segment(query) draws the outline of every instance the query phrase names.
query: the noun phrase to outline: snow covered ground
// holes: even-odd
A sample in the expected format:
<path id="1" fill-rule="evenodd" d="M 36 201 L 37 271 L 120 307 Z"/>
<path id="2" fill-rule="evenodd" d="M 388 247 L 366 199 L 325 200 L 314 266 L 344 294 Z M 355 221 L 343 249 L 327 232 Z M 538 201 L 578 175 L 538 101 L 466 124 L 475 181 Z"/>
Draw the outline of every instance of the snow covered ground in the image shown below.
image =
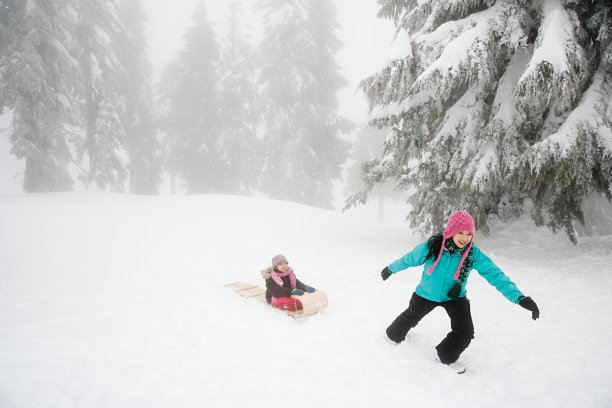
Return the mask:
<path id="1" fill-rule="evenodd" d="M 461 358 L 469 370 L 462 376 L 434 362 L 434 347 L 449 329 L 448 319 L 441 309 L 426 317 L 401 345 L 390 344 L 383 331 L 406 306 L 422 271 L 416 267 L 382 281 L 378 271 L 421 241 L 402 223 L 379 223 L 350 212 L 343 214 L 283 202 L 252 198 L 217 196 L 174 196 L 146 197 L 99 193 L 71 193 L 63 194 L 0 194 L 0 408 L 88 407 L 390 407 L 612 407 L 612 269 L 612 237 L 583 240 L 575 247 L 562 235 L 536 229 L 528 221 L 494 229 L 489 239 L 476 234 L 476 242 L 541 309 L 541 319 L 532 322 L 529 312 L 509 302 L 475 272 L 467 285 L 476 329 L 476 339 Z M 328 293 L 329 308 L 307 319 L 296 320 L 255 301 L 242 298 L 222 286 L 235 280 L 263 284 L 259 273 L 277 252 L 285 254 L 301 280 Z"/>

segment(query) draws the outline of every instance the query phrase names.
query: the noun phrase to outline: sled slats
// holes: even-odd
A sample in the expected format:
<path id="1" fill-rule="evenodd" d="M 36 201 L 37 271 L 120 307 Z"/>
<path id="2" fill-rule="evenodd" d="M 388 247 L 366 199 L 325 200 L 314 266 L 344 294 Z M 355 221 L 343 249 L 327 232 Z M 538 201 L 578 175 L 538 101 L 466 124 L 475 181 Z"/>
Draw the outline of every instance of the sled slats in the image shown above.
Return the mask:
<path id="1" fill-rule="evenodd" d="M 265 298 L 265 294 L 266 290 L 256 285 L 240 282 L 228 284 L 224 286 L 233 290 L 240 295 L 247 298 L 253 298 L 262 302 L 267 303 Z"/>
<path id="2" fill-rule="evenodd" d="M 255 297 L 261 295 L 265 295 L 265 290 L 259 287 L 255 287 L 247 289 L 246 289 L 238 291 L 238 292 L 241 296 L 249 298 L 251 297 Z"/>
<path id="3" fill-rule="evenodd" d="M 258 286 L 252 284 L 240 282 L 235 282 L 237 283 L 227 284 L 225 286 L 232 289 L 237 292 L 243 290 L 248 289 L 255 288 Z"/>

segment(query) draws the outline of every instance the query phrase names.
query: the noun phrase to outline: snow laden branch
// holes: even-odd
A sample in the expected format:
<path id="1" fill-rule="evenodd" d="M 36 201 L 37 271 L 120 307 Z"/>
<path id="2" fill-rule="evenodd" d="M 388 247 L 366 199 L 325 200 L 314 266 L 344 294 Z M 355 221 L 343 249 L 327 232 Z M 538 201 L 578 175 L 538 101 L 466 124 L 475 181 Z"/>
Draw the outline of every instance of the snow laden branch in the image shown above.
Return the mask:
<path id="1" fill-rule="evenodd" d="M 574 221 L 583 222 L 582 205 L 591 194 L 598 193 L 610 198 L 611 164 L 611 61 L 612 6 L 604 1 L 584 2 L 552 0 L 534 1 L 454 1 L 433 0 L 416 2 L 380 1 L 382 17 L 395 19 L 397 29 L 389 54 L 391 59 L 386 67 L 361 83 L 360 88 L 368 99 L 372 116 L 371 125 L 389 130 L 381 157 L 366 161 L 362 167 L 363 190 L 347 199 L 347 208 L 365 200 L 372 187 L 392 177 L 401 189 L 414 189 L 409 217 L 412 226 L 425 233 L 438 232 L 450 212 L 460 208 L 468 209 L 475 217 L 480 228 L 486 232 L 488 218 L 494 215 L 506 220 L 528 211 L 538 225 L 545 224 L 554 229 L 563 228 L 575 241 Z"/>

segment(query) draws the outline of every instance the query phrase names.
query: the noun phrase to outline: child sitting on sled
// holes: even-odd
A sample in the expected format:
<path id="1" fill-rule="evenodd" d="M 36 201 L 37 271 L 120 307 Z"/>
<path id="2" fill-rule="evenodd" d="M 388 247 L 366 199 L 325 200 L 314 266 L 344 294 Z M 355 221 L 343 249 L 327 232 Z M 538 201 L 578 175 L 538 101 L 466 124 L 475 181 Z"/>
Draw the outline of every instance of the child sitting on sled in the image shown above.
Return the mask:
<path id="1" fill-rule="evenodd" d="M 272 257 L 272 266 L 260 271 L 266 283 L 266 299 L 267 303 L 282 310 L 295 311 L 303 307 L 300 301 L 291 297 L 293 295 L 301 296 L 306 292 L 311 293 L 316 292 L 314 288 L 304 284 L 297 279 L 293 271 L 289 266 L 286 257 L 280 254 Z"/>

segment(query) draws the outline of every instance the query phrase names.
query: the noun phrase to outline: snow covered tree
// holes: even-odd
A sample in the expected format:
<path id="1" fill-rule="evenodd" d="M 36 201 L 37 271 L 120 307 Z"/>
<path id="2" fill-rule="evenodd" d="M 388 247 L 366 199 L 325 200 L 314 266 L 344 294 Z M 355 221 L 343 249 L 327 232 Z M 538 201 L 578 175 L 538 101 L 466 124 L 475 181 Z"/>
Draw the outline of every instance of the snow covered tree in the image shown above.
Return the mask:
<path id="1" fill-rule="evenodd" d="M 154 194 L 158 193 L 161 177 L 162 153 L 156 130 L 150 63 L 146 53 L 147 47 L 144 35 L 144 14 L 139 0 L 122 0 L 120 20 L 127 31 L 127 41 L 117 45 L 120 63 L 126 74 L 121 77 L 122 81 L 121 87 L 126 98 L 125 110 L 121 112 L 120 118 L 127 138 L 127 149 L 129 156 L 129 191 L 133 193 L 148 194 Z"/>
<path id="2" fill-rule="evenodd" d="M 113 191 L 124 191 L 128 172 L 128 155 L 126 151 L 126 135 L 121 120 L 126 108 L 126 98 L 122 86 L 125 82 L 125 73 L 116 50 L 119 44 L 124 44 L 130 41 L 128 34 L 120 20 L 118 0 L 110 0 L 102 2 L 95 0 L 80 0 L 75 3 L 78 19 L 76 54 L 79 61 L 83 77 L 82 92 L 85 138 L 79 148 L 79 157 L 83 160 L 87 156 L 88 168 L 85 184 L 101 189 L 109 188 Z"/>
<path id="3" fill-rule="evenodd" d="M 68 166 L 72 159 L 69 147 L 68 127 L 77 124 L 78 119 L 74 112 L 74 85 L 78 77 L 78 67 L 65 45 L 71 43 L 68 31 L 70 20 L 66 3 L 47 0 L 34 0 L 27 2 L 16 0 L 3 0 L 0 4 L 0 110 L 13 109 L 13 126 L 10 140 L 12 144 L 11 152 L 18 158 L 25 159 L 23 189 L 27 192 L 61 191 L 71 189 L 73 185 Z"/>
<path id="4" fill-rule="evenodd" d="M 204 3 L 200 0 L 193 14 L 193 24 L 184 35 L 185 45 L 179 56 L 177 61 L 167 67 L 163 76 L 162 99 L 166 143 L 168 147 L 166 166 L 171 173 L 180 177 L 184 182 L 189 193 L 208 193 L 225 191 L 222 178 L 225 157 L 218 154 L 218 139 L 216 134 L 218 122 L 218 103 L 216 95 L 216 86 L 218 79 L 217 67 L 219 56 L 218 46 L 206 14 Z"/>
<path id="5" fill-rule="evenodd" d="M 611 199 L 612 158 L 612 6 L 609 1 L 546 0 L 533 1 L 519 0 L 494 1 L 490 0 L 380 0 L 379 16 L 393 20 L 397 28 L 391 52 L 392 59 L 384 69 L 362 82 L 361 87 L 368 99 L 373 117 L 371 125 L 393 128 L 392 135 L 385 140 L 382 157 L 366 163 L 363 176 L 366 181 L 365 189 L 347 199 L 347 207 L 364 201 L 373 186 L 392 177 L 402 189 L 416 188 L 409 217 L 412 226 L 425 233 L 439 232 L 450 212 L 462 208 L 472 213 L 478 226 L 486 232 L 488 216 L 495 215 L 505 220 L 528 211 L 538 225 L 545 224 L 556 230 L 564 228 L 575 241 L 574 222 L 583 220 L 582 204 L 594 191 Z"/>
<path id="6" fill-rule="evenodd" d="M 226 34 L 224 39 L 219 68 L 220 75 L 218 90 L 219 113 L 216 130 L 217 140 L 215 149 L 217 157 L 222 160 L 215 178 L 221 183 L 219 192 L 234 194 L 247 194 L 257 188 L 258 174 L 261 167 L 259 159 L 260 155 L 256 133 L 260 115 L 255 81 L 256 69 L 254 62 L 253 50 L 243 30 L 244 26 L 243 12 L 238 1 L 234 0 L 228 6 L 229 14 Z"/>
<path id="7" fill-rule="evenodd" d="M 346 158 L 345 145 L 338 136 L 349 129 L 349 123 L 337 114 L 337 92 L 346 84 L 333 57 L 342 45 L 333 32 L 338 27 L 335 7 L 330 0 L 262 0 L 258 5 L 264 16 L 265 32 L 257 53 L 261 62 L 260 84 L 264 110 L 265 164 L 261 189 L 272 198 L 287 200 L 328 208 L 333 206 L 332 181 L 340 177 L 342 164 Z"/>

